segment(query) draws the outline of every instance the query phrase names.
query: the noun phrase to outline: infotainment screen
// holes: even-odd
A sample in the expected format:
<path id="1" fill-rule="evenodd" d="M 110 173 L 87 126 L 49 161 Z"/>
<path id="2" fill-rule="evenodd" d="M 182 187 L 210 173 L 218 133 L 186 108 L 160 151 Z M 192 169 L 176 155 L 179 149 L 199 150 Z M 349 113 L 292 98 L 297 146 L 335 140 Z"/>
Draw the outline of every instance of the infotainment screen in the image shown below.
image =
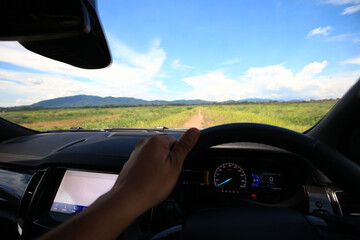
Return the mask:
<path id="1" fill-rule="evenodd" d="M 66 170 L 52 205 L 50 211 L 54 212 L 58 212 L 68 214 L 75 214 L 81 211 L 85 208 L 92 204 L 97 198 L 111 189 L 114 184 L 116 180 L 118 175 L 116 174 L 99 173 L 69 170 Z"/>

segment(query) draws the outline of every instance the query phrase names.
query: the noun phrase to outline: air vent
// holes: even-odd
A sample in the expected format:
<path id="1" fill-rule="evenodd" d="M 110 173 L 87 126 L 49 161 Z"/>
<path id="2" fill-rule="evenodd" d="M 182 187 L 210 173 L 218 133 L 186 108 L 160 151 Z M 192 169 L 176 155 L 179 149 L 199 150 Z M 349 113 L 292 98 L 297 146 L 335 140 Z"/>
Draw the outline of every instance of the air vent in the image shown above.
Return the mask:
<path id="1" fill-rule="evenodd" d="M 349 196 L 350 195 L 342 191 L 337 191 L 336 194 L 339 204 L 341 208 L 342 214 L 344 216 L 355 216 L 360 217 L 360 203 L 357 202 Z"/>
<path id="2" fill-rule="evenodd" d="M 21 229 L 23 228 L 26 217 L 29 207 L 30 204 L 34 194 L 40 182 L 46 171 L 47 170 L 39 170 L 41 171 L 36 172 L 31 179 L 24 194 L 22 198 L 19 212 L 18 217 L 18 224 L 19 234 L 21 235 Z"/>

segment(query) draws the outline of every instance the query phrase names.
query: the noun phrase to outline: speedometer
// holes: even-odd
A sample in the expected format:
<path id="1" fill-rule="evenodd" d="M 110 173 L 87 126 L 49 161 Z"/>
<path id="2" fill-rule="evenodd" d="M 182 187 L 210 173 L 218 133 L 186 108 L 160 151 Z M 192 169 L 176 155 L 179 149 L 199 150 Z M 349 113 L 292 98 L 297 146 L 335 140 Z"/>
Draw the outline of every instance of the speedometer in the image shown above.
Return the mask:
<path id="1" fill-rule="evenodd" d="M 244 171 L 240 166 L 234 163 L 228 162 L 229 163 L 224 163 L 219 166 L 215 171 L 214 174 L 214 186 L 223 192 L 232 193 L 239 193 L 239 190 L 244 189 L 246 186 L 247 181 L 245 172 Z"/>

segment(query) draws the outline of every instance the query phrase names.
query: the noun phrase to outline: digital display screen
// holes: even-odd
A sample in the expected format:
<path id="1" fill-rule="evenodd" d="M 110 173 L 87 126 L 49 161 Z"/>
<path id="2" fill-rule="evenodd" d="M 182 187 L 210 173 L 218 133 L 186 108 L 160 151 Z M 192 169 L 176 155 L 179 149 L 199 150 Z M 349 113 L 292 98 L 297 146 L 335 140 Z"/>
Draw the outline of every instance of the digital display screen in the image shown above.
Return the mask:
<path id="1" fill-rule="evenodd" d="M 114 184 L 118 176 L 117 174 L 100 173 L 79 171 L 67 170 L 64 175 L 52 205 L 50 211 L 54 212 L 58 212 L 68 214 L 75 214 L 81 211 L 90 205 L 99 197 L 110 190 Z"/>
<path id="2" fill-rule="evenodd" d="M 252 180 L 252 188 L 266 188 L 274 190 L 281 190 L 280 183 L 280 173 L 268 172 L 256 172 L 258 173 L 253 173 L 251 174 Z"/>

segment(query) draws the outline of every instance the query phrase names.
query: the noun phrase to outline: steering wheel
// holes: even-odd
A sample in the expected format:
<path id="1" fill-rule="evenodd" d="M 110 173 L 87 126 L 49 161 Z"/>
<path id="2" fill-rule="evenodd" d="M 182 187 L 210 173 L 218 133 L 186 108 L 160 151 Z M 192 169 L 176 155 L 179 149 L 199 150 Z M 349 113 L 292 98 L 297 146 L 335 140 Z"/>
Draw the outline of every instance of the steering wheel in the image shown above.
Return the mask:
<path id="1" fill-rule="evenodd" d="M 356 199 L 360 199 L 360 184 L 355 184 L 360 182 L 360 167 L 355 163 L 343 155 L 317 140 L 309 136 L 286 129 L 269 125 L 249 123 L 236 123 L 234 124 L 220 125 L 202 130 L 200 137 L 198 142 L 189 155 L 190 156 L 216 145 L 235 142 L 249 142 L 260 143 L 273 146 L 284 149 L 297 155 L 303 159 L 314 165 L 342 189 L 350 194 Z M 187 240 L 192 239 L 297 239 L 318 239 L 317 235 L 304 216 L 295 210 L 286 208 L 264 207 L 251 207 L 245 206 L 240 208 L 212 209 L 198 212 L 188 217 L 182 227 L 182 237 Z M 157 235 L 154 239 L 167 239 Z"/>

